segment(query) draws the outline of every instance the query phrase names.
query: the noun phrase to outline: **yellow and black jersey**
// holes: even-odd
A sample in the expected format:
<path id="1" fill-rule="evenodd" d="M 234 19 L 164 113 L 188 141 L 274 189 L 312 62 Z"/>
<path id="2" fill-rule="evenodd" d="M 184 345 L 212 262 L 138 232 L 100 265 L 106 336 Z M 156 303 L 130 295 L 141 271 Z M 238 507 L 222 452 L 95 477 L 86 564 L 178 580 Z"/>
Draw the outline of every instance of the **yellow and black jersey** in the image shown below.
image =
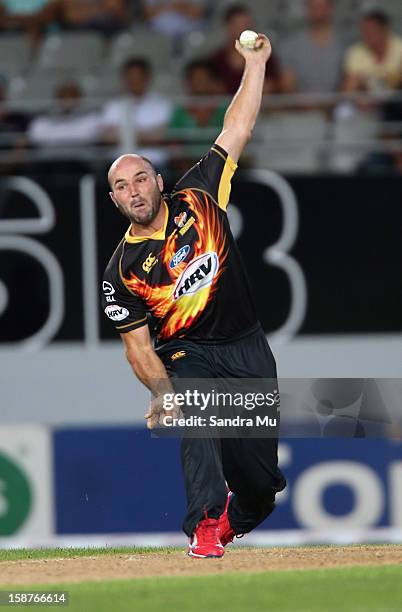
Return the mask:
<path id="1" fill-rule="evenodd" d="M 224 150 L 215 144 L 203 158 L 180 179 L 171 194 L 164 197 L 162 205 L 165 209 L 165 222 L 161 230 L 147 237 L 134 237 L 127 231 L 107 266 L 103 280 L 103 309 L 119 333 L 131 331 L 148 323 L 147 312 L 150 316 L 159 344 L 174 338 L 182 338 L 203 342 L 223 342 L 240 336 L 258 322 L 250 293 L 247 278 L 240 255 L 230 229 L 226 212 L 229 199 L 232 176 L 237 166 Z"/>

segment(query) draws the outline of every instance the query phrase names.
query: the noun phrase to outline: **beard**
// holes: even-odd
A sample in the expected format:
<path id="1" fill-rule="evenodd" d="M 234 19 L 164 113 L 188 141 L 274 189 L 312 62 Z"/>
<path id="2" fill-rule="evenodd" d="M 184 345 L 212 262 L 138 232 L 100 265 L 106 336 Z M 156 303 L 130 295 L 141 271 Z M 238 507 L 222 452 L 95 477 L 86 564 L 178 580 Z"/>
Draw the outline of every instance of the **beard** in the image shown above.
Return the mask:
<path id="1" fill-rule="evenodd" d="M 146 201 L 143 207 L 137 211 L 129 205 L 125 209 L 121 204 L 117 205 L 120 211 L 131 223 L 139 225 L 146 226 L 152 223 L 158 213 L 162 199 L 161 194 L 158 187 L 156 187 L 152 195 L 150 202 Z"/>

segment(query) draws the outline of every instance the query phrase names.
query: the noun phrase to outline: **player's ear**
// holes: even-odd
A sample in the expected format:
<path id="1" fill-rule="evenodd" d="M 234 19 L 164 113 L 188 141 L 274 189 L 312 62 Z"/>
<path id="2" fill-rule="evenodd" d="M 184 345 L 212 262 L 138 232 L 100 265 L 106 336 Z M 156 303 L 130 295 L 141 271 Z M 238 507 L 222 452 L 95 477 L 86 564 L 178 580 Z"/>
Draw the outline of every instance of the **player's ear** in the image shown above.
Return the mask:
<path id="1" fill-rule="evenodd" d="M 164 184 L 162 176 L 159 174 L 156 175 L 156 179 L 160 192 L 162 193 L 164 188 Z"/>
<path id="2" fill-rule="evenodd" d="M 114 195 L 113 192 L 109 192 L 109 195 L 116 207 L 118 207 L 118 204 L 117 203 Z"/>

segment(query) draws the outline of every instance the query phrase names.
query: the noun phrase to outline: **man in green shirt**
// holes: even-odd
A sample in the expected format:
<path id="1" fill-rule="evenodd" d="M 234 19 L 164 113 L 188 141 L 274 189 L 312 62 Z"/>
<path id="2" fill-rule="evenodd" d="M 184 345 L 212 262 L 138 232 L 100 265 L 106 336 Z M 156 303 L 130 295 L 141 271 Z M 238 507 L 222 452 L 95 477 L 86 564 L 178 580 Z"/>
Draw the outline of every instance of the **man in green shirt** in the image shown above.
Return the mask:
<path id="1" fill-rule="evenodd" d="M 198 99 L 185 104 L 177 104 L 172 112 L 168 128 L 168 137 L 171 142 L 190 145 L 191 149 L 182 152 L 185 164 L 188 168 L 188 163 L 202 156 L 205 149 L 205 145 L 215 138 L 217 132 L 223 123 L 227 105 L 217 101 L 215 97 L 222 94 L 220 83 L 211 64 L 205 60 L 194 60 L 185 67 L 185 78 L 186 92 L 188 96 L 193 96 Z"/>

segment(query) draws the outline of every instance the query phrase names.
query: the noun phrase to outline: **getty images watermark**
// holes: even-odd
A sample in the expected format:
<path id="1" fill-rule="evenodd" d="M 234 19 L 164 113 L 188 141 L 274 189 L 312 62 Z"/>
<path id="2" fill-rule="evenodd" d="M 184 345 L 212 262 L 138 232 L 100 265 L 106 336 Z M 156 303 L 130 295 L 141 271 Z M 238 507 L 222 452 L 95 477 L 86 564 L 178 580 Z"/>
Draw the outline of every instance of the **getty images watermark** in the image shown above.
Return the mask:
<path id="1" fill-rule="evenodd" d="M 173 382 L 175 391 L 171 393 L 164 393 L 161 399 L 162 412 L 159 422 L 164 435 L 169 435 L 166 430 L 175 430 L 176 434 L 194 437 L 244 437 L 273 437 L 277 434 L 279 427 L 279 417 L 280 397 L 277 381 L 255 380 L 251 383 L 244 379 L 234 381 L 226 379 L 220 381 L 207 379 L 195 380 L 181 379 Z M 158 430 L 157 435 L 162 434 Z"/>
<path id="2" fill-rule="evenodd" d="M 240 392 L 236 393 L 211 391 L 205 393 L 198 390 L 187 390 L 183 393 L 164 393 L 162 405 L 165 411 L 173 411 L 177 408 L 198 409 L 204 413 L 207 409 L 238 408 L 250 411 L 260 408 L 280 406 L 280 396 L 277 389 L 270 393 L 257 393 L 249 392 L 244 394 Z M 167 414 L 162 421 L 165 426 L 209 426 L 213 427 L 232 426 L 252 426 L 277 427 L 277 417 L 270 418 L 269 414 L 261 415 L 257 414 L 255 420 L 251 417 L 242 417 L 238 414 L 233 417 L 220 417 L 216 414 L 211 414 L 207 417 L 192 415 L 186 418 L 175 418 Z"/>

